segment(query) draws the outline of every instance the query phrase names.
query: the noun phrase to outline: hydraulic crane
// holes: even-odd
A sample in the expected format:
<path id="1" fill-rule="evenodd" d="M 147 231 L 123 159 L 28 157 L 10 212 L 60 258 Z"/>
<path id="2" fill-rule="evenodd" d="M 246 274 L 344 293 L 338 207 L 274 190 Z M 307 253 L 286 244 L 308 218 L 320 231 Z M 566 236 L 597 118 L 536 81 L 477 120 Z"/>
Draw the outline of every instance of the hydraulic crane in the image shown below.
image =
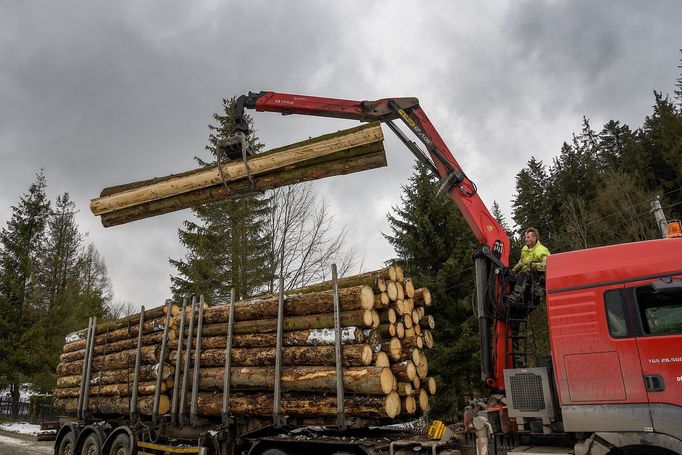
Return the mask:
<path id="1" fill-rule="evenodd" d="M 240 96 L 235 107 L 235 137 L 242 140 L 249 130 L 244 117 L 244 109 L 255 109 L 256 111 L 350 119 L 365 122 L 378 121 L 386 124 L 418 159 L 427 165 L 442 180 L 438 195 L 450 194 L 481 246 L 475 254 L 476 303 L 481 341 L 481 378 L 485 385 L 494 390 L 504 390 L 504 369 L 516 367 L 518 356 L 514 351 L 513 334 L 517 327 L 510 320 L 518 321 L 518 315 L 512 315 L 505 303 L 504 297 L 508 287 L 505 282 L 506 273 L 509 263 L 509 252 L 510 240 L 506 232 L 492 215 L 478 194 L 477 186 L 465 173 L 420 105 L 417 98 L 387 98 L 374 101 L 359 101 L 307 96 L 263 91 Z M 426 153 L 400 129 L 395 121 L 401 121 L 424 145 Z M 520 315 L 527 315 L 527 311 L 521 311 Z"/>

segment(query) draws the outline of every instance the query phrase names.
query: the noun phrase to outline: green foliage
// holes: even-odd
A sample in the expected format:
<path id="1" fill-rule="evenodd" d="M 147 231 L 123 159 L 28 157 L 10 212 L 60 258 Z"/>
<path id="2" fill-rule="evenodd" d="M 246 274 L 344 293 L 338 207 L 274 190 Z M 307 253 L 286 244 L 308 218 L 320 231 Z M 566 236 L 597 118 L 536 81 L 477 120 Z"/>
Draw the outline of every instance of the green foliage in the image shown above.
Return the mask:
<path id="1" fill-rule="evenodd" d="M 478 389 L 478 382 L 471 379 L 479 377 L 479 345 L 477 333 L 477 322 L 472 312 L 473 271 L 471 264 L 471 255 L 477 246 L 472 233 L 452 200 L 448 198 L 435 199 L 439 184 L 423 164 L 417 163 L 414 173 L 404 187 L 400 207 L 394 207 L 388 217 L 391 234 L 384 234 L 398 255 L 398 262 L 403 264 L 418 286 L 428 287 L 432 292 L 434 302 L 430 310 L 438 324 L 434 334 L 436 346 L 430 354 L 429 368 L 439 383 L 439 392 L 432 402 L 432 413 L 433 417 L 454 418 L 463 407 L 464 398 Z"/>
<path id="2" fill-rule="evenodd" d="M 191 209 L 198 221 L 185 221 L 184 228 L 179 230 L 179 240 L 188 250 L 184 259 L 177 260 L 171 259 L 170 263 L 177 269 L 178 275 L 172 277 L 172 290 L 176 296 L 189 294 L 204 295 L 209 303 L 225 302 L 229 300 L 230 288 L 234 286 L 238 298 L 244 298 L 260 292 L 271 282 L 271 267 L 270 240 L 266 227 L 269 199 L 261 195 L 247 195 L 238 199 L 216 202 Z M 235 99 L 223 99 L 223 113 L 214 114 L 215 125 L 210 125 L 209 144 L 206 148 L 212 155 L 213 161 L 207 162 L 197 158 L 201 165 L 215 164 L 221 156 L 218 144 L 233 133 Z M 252 150 L 257 151 L 263 147 L 253 134 L 248 134 L 247 139 Z M 249 129 L 253 131 L 251 118 L 247 118 Z"/>

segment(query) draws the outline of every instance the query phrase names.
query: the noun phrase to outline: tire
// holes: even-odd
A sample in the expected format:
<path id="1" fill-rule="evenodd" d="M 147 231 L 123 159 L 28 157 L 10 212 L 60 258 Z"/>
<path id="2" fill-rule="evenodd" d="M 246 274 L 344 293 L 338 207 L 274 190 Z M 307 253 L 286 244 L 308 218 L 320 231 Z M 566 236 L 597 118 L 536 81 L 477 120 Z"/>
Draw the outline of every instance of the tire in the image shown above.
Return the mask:
<path id="1" fill-rule="evenodd" d="M 260 454 L 263 455 L 288 455 L 288 452 L 275 448 L 269 448 Z"/>
<path id="2" fill-rule="evenodd" d="M 58 447 L 56 451 L 57 455 L 76 455 L 75 452 L 76 447 L 75 446 L 76 441 L 75 440 L 75 434 L 70 430 L 61 440 Z"/>
<path id="3" fill-rule="evenodd" d="M 122 434 L 117 435 L 112 443 L 109 451 L 109 455 L 129 455 L 131 450 L 131 443 L 129 435 L 125 433 L 120 433 Z"/>
<path id="4" fill-rule="evenodd" d="M 92 431 L 84 440 L 81 448 L 80 455 L 101 455 L 102 453 L 99 439 L 96 434 Z"/>

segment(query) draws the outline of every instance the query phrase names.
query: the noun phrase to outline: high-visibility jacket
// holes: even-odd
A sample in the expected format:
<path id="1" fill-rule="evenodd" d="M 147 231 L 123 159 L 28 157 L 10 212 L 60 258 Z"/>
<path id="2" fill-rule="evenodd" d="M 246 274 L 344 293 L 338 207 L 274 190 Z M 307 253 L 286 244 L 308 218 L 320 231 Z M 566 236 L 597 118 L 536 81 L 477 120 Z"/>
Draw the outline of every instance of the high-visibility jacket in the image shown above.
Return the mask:
<path id="1" fill-rule="evenodd" d="M 531 270 L 546 271 L 546 260 L 550 253 L 548 249 L 538 241 L 531 249 L 526 245 L 522 248 L 521 257 L 518 263 L 514 266 L 513 270 L 516 272 L 521 271 L 529 271 Z"/>

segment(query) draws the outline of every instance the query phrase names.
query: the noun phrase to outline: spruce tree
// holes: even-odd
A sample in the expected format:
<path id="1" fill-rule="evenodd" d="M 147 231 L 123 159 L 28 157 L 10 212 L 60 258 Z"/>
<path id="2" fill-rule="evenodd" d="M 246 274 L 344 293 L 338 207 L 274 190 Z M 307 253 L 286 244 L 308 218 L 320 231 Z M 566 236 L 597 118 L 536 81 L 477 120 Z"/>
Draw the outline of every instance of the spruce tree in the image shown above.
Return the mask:
<path id="1" fill-rule="evenodd" d="M 432 402 L 432 411 L 435 416 L 455 418 L 464 403 L 464 398 L 479 391 L 477 382 L 472 380 L 480 375 L 480 351 L 477 320 L 472 314 L 471 301 L 473 287 L 473 270 L 471 256 L 477 246 L 474 236 L 450 196 L 439 199 L 435 198 L 440 183 L 423 164 L 417 163 L 408 184 L 404 186 L 400 205 L 392 209 L 388 216 L 391 233 L 384 235 L 396 251 L 399 262 L 403 263 L 418 285 L 429 287 L 434 297 L 431 311 L 438 322 L 438 329 L 434 334 L 437 342 L 430 355 L 430 367 L 439 384 L 439 392 Z"/>
<path id="2" fill-rule="evenodd" d="M 12 412 L 15 416 L 18 412 L 18 403 L 21 383 L 31 379 L 32 375 L 41 370 L 42 364 L 39 341 L 44 337 L 43 328 L 40 323 L 38 304 L 40 296 L 37 273 L 39 258 L 44 246 L 46 226 L 50 210 L 50 203 L 46 196 L 46 180 L 44 174 L 40 172 L 25 194 L 21 197 L 18 205 L 12 207 L 12 215 L 5 228 L 0 231 L 0 261 L 2 273 L 0 277 L 0 328 L 3 332 L 3 343 L 0 343 L 0 387 L 9 385 L 13 403 Z"/>
<path id="3" fill-rule="evenodd" d="M 172 289 L 176 296 L 189 294 L 202 295 L 211 303 L 226 302 L 229 298 L 230 288 L 234 287 L 238 298 L 243 298 L 261 292 L 271 280 L 271 262 L 268 233 L 266 223 L 269 199 L 259 194 L 243 195 L 238 199 L 216 202 L 191 209 L 197 220 L 184 221 L 184 229 L 179 230 L 179 240 L 188 250 L 184 259 L 177 260 L 171 259 L 170 263 L 177 269 L 178 275 L 172 277 Z M 219 159 L 223 162 L 227 159 L 223 155 L 218 144 L 233 133 L 235 99 L 223 99 L 223 112 L 214 114 L 215 125 L 210 125 L 209 143 L 205 149 L 211 153 L 211 160 L 195 159 L 202 165 L 216 164 Z M 256 152 L 264 147 L 252 132 L 247 137 L 250 149 Z M 253 121 L 247 116 L 248 129 L 253 132 Z"/>
<path id="4" fill-rule="evenodd" d="M 516 176 L 516 187 L 514 199 L 512 201 L 513 219 L 517 226 L 521 235 L 526 228 L 530 227 L 534 227 L 540 231 L 543 236 L 549 234 L 550 228 L 550 221 L 549 206 L 547 198 L 548 175 L 545 166 L 541 160 L 531 157 L 527 164 L 526 168 L 522 169 Z"/>

